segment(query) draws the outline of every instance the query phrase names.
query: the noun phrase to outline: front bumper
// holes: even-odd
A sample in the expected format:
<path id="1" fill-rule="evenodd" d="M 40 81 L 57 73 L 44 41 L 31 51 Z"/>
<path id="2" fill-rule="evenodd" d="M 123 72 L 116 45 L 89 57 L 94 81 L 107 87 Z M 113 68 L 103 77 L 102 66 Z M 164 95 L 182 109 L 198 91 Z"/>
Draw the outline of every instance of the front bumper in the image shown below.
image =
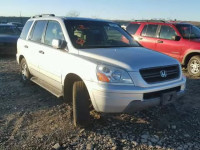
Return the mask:
<path id="1" fill-rule="evenodd" d="M 131 85 L 121 85 L 103 84 L 94 82 L 86 81 L 85 82 L 86 85 L 89 92 L 92 103 L 96 111 L 110 113 L 121 113 L 123 112 L 128 113 L 144 109 L 150 107 L 159 105 L 161 102 L 161 95 L 166 92 L 168 92 L 171 88 L 172 90 L 176 89 L 176 95 L 177 95 L 176 99 L 180 98 L 184 93 L 185 89 L 186 79 L 184 76 L 181 80 L 168 84 L 166 84 L 161 86 L 143 87 L 139 87 Z M 150 95 L 148 99 L 146 95 Z"/>

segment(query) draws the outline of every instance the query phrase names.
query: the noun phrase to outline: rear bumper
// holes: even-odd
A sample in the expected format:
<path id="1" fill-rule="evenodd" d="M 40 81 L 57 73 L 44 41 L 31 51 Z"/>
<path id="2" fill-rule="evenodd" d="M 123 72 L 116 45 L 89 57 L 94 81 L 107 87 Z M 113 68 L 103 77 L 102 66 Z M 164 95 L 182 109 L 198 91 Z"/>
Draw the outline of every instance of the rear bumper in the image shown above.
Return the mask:
<path id="1" fill-rule="evenodd" d="M 0 54 L 14 55 L 15 55 L 17 51 L 16 48 L 17 47 L 0 47 Z"/>
<path id="2" fill-rule="evenodd" d="M 176 95 L 177 95 L 176 99 L 180 98 L 184 93 L 186 80 L 184 76 L 182 79 L 173 83 L 155 87 L 150 87 L 146 88 L 142 87 L 138 87 L 129 85 L 114 85 L 102 84 L 91 82 L 85 81 L 85 83 L 89 91 L 90 97 L 92 101 L 92 103 L 96 111 L 110 113 L 123 113 L 121 112 L 129 113 L 140 110 L 145 109 L 149 107 L 156 106 L 161 104 L 161 95 L 166 92 L 167 92 L 171 89 L 175 89 L 179 88 L 179 90 L 175 91 Z M 148 95 L 146 94 L 150 95 L 149 99 L 144 95 Z M 157 93 L 159 93 L 154 95 L 156 96 L 151 96 L 152 92 L 152 94 Z"/>

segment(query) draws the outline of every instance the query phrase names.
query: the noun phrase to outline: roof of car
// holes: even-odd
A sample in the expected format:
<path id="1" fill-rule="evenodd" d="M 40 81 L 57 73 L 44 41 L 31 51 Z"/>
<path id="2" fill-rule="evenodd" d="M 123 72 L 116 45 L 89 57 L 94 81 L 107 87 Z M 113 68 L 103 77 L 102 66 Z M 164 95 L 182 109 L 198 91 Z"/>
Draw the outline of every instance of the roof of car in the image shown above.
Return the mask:
<path id="1" fill-rule="evenodd" d="M 17 22 L 9 22 L 6 24 L 20 24 L 21 25 L 23 23 Z"/>
<path id="2" fill-rule="evenodd" d="M 107 22 L 111 22 L 111 21 L 100 19 L 89 18 L 77 17 L 65 17 L 62 19 L 69 20 L 75 20 L 88 21 L 98 21 Z"/>
<path id="3" fill-rule="evenodd" d="M 15 27 L 15 25 L 11 24 L 0 24 L 0 26 L 11 26 Z"/>
<path id="4" fill-rule="evenodd" d="M 61 20 L 59 19 L 66 20 L 73 20 L 88 21 L 98 21 L 103 22 L 114 23 L 111 21 L 100 19 L 89 18 L 77 17 L 62 17 L 56 16 L 53 14 L 45 14 L 43 15 L 37 15 L 32 17 L 31 20 L 33 19 L 34 20 L 40 20 L 45 19 L 46 20 L 50 19 Z"/>
<path id="5" fill-rule="evenodd" d="M 171 24 L 176 25 L 180 24 L 185 25 L 192 25 L 189 23 L 174 21 L 158 21 L 160 20 L 156 21 L 157 20 L 153 21 L 149 20 L 147 21 L 133 21 L 129 23 L 134 24 L 136 23 L 141 24 Z"/>

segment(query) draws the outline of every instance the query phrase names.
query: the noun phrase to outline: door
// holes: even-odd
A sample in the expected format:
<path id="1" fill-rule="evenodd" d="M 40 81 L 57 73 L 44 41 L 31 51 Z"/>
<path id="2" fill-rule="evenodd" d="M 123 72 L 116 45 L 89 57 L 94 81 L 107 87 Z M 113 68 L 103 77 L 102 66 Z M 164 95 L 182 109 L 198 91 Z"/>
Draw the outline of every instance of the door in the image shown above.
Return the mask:
<path id="1" fill-rule="evenodd" d="M 34 72 L 39 72 L 39 64 L 41 60 L 40 54 L 41 52 L 40 53 L 41 47 L 41 42 L 42 38 L 46 25 L 47 21 L 42 21 L 43 20 L 39 21 L 36 21 L 30 35 L 29 34 L 28 41 L 25 46 L 29 52 L 27 56 L 27 60 L 29 65 L 29 67 L 35 76 Z"/>
<path id="2" fill-rule="evenodd" d="M 143 29 L 141 34 L 137 39 L 140 44 L 146 48 L 150 49 L 155 50 L 156 46 L 157 36 L 158 25 L 152 24 L 146 24 Z"/>
<path id="3" fill-rule="evenodd" d="M 67 59 L 66 51 L 63 49 L 56 49 L 52 47 L 52 42 L 54 39 L 58 40 L 65 41 L 65 40 L 60 24 L 56 21 L 49 21 L 47 25 L 46 32 L 43 40 L 43 44 L 41 47 L 42 54 L 41 55 L 42 60 L 39 65 L 40 73 L 43 74 L 42 79 L 58 89 L 62 89 L 61 81 L 62 79 L 62 66 L 65 61 L 64 59 Z"/>
<path id="4" fill-rule="evenodd" d="M 170 56 L 177 59 L 178 60 L 180 59 L 181 51 L 183 46 L 181 40 L 177 41 L 173 40 L 172 38 L 173 36 L 177 36 L 177 34 L 175 30 L 174 31 L 173 27 L 167 25 L 163 25 L 160 27 L 159 38 L 156 42 L 156 50 L 160 52 Z"/>

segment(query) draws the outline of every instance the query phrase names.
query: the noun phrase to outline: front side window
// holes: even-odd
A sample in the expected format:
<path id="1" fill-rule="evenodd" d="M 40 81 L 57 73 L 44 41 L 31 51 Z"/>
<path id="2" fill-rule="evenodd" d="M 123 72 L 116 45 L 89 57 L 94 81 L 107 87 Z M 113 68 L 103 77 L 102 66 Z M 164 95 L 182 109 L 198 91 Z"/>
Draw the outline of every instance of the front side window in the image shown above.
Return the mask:
<path id="1" fill-rule="evenodd" d="M 64 37 L 61 27 L 59 23 L 55 21 L 49 21 L 48 25 L 47 26 L 46 33 L 44 39 L 44 43 L 51 46 L 52 44 L 53 39 L 64 41 L 65 40 Z"/>
<path id="2" fill-rule="evenodd" d="M 140 24 L 129 24 L 126 29 L 130 34 L 135 34 L 138 29 L 140 26 Z"/>
<path id="3" fill-rule="evenodd" d="M 163 26 L 165 25 L 161 26 L 160 33 L 159 37 L 162 39 L 166 39 L 171 40 L 173 36 L 176 36 L 177 35 L 175 31 L 172 27 L 168 26 Z"/>
<path id="4" fill-rule="evenodd" d="M 147 24 L 149 25 L 145 25 L 144 27 L 141 35 L 143 36 L 150 37 L 156 37 L 157 33 L 157 31 L 158 25 Z"/>
<path id="5" fill-rule="evenodd" d="M 73 45 L 77 48 L 81 49 L 90 48 L 98 48 L 117 47 L 131 47 L 140 46 L 137 42 L 133 40 L 131 36 L 127 33 L 120 27 L 117 24 L 113 23 L 98 21 L 75 20 L 66 20 L 65 23 L 68 32 Z"/>
<path id="6" fill-rule="evenodd" d="M 193 39 L 200 38 L 200 29 L 198 27 L 188 24 L 177 24 L 176 26 L 183 38 L 188 39 Z"/>
<path id="7" fill-rule="evenodd" d="M 30 40 L 35 42 L 39 42 L 40 43 L 42 39 L 42 36 L 44 32 L 46 25 L 47 21 L 36 21 L 35 26 L 34 24 L 34 28 L 30 36 Z"/>
<path id="8" fill-rule="evenodd" d="M 20 35 L 21 32 L 20 31 L 16 26 L 12 26 L 6 25 L 5 26 L 3 25 L 1 26 L 0 27 L 0 34 L 11 35 Z"/>

